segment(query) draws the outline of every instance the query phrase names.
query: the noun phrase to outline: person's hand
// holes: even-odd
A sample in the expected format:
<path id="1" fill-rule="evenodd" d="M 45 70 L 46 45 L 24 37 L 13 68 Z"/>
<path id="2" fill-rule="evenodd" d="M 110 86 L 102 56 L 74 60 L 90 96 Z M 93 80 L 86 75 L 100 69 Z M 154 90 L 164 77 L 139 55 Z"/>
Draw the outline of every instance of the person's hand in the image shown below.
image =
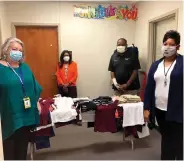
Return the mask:
<path id="1" fill-rule="evenodd" d="M 114 85 L 116 84 L 113 85 L 115 86 L 117 90 L 120 90 L 120 88 L 119 84 Z"/>
<path id="2" fill-rule="evenodd" d="M 63 87 L 63 91 L 66 93 L 68 93 L 68 88 L 64 86 Z"/>
<path id="3" fill-rule="evenodd" d="M 148 110 L 144 110 L 144 120 L 145 122 L 149 122 L 150 111 Z"/>
<path id="4" fill-rule="evenodd" d="M 39 102 L 37 102 L 37 106 L 39 113 L 40 115 L 41 113 L 41 106 Z"/>
<path id="5" fill-rule="evenodd" d="M 68 83 L 63 85 L 64 87 L 68 87 L 70 85 Z"/>
<path id="6" fill-rule="evenodd" d="M 114 77 L 112 80 L 113 85 L 119 90 L 120 89 L 119 85 Z"/>
<path id="7" fill-rule="evenodd" d="M 119 88 L 122 90 L 126 90 L 128 87 L 128 85 L 126 84 L 121 84 L 123 85 L 119 85 Z"/>

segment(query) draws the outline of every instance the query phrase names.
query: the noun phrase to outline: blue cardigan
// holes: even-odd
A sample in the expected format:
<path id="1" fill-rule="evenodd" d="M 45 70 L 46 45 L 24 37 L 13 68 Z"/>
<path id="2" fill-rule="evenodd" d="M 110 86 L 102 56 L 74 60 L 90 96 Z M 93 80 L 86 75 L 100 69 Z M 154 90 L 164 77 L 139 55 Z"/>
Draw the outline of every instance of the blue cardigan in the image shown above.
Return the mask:
<path id="1" fill-rule="evenodd" d="M 170 78 L 170 83 L 168 99 L 168 104 L 167 108 L 166 119 L 167 121 L 171 121 L 179 123 L 183 123 L 183 56 L 179 54 L 178 55 L 176 59 L 176 63 L 173 70 L 172 70 Z M 153 123 L 155 122 L 155 91 L 156 83 L 154 79 L 154 75 L 157 69 L 160 62 L 163 61 L 164 58 L 161 59 L 153 63 L 150 69 L 148 76 L 147 84 L 146 86 L 144 98 L 144 109 L 146 110 L 150 110 L 151 114 L 151 116 L 150 118 Z"/>

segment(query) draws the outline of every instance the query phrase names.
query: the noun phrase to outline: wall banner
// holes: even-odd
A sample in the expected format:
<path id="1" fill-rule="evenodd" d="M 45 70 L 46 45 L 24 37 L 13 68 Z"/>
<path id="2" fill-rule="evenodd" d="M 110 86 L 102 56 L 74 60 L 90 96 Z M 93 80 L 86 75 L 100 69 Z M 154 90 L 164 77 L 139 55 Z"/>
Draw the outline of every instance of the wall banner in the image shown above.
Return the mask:
<path id="1" fill-rule="evenodd" d="M 118 7 L 114 7 L 111 5 L 107 6 L 109 7 L 104 7 L 101 5 L 96 6 L 98 7 L 94 7 L 86 5 L 78 5 L 80 6 L 75 5 L 74 8 L 74 17 L 84 18 L 89 19 L 106 19 L 110 20 L 114 19 L 125 20 L 137 20 L 138 16 L 138 8 L 134 5 L 129 6 L 127 5 L 121 5 Z"/>

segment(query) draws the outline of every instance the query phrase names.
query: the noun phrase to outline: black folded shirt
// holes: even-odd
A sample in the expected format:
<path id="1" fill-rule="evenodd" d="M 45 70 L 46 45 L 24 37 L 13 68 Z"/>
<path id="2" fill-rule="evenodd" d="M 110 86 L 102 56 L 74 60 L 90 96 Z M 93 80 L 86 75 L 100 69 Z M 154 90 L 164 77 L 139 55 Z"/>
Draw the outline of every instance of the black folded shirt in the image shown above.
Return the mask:
<path id="1" fill-rule="evenodd" d="M 84 112 L 90 111 L 92 111 L 96 110 L 96 106 L 97 107 L 95 103 L 88 101 L 90 102 L 84 102 L 78 103 L 78 104 L 77 108 L 81 110 L 82 114 Z"/>

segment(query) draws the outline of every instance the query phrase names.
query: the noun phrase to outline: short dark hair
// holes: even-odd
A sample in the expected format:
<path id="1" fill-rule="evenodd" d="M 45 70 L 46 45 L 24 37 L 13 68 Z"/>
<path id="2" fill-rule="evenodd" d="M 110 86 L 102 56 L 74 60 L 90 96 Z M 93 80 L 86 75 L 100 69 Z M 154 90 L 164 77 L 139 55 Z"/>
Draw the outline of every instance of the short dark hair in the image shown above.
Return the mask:
<path id="1" fill-rule="evenodd" d="M 64 63 L 64 60 L 63 60 L 65 53 L 68 53 L 70 58 L 69 63 L 70 65 L 72 62 L 72 51 L 66 50 L 62 51 L 62 52 L 60 56 L 60 62 L 59 67 L 62 68 Z"/>
<path id="2" fill-rule="evenodd" d="M 171 31 L 167 31 L 165 35 L 164 34 L 163 43 L 165 42 L 170 38 L 174 40 L 176 45 L 179 45 L 180 43 L 180 33 L 175 30 L 169 30 Z"/>
<path id="3" fill-rule="evenodd" d="M 117 44 L 119 40 L 126 41 L 125 42 L 127 45 L 127 40 L 125 38 L 122 38 L 118 39 Z"/>

